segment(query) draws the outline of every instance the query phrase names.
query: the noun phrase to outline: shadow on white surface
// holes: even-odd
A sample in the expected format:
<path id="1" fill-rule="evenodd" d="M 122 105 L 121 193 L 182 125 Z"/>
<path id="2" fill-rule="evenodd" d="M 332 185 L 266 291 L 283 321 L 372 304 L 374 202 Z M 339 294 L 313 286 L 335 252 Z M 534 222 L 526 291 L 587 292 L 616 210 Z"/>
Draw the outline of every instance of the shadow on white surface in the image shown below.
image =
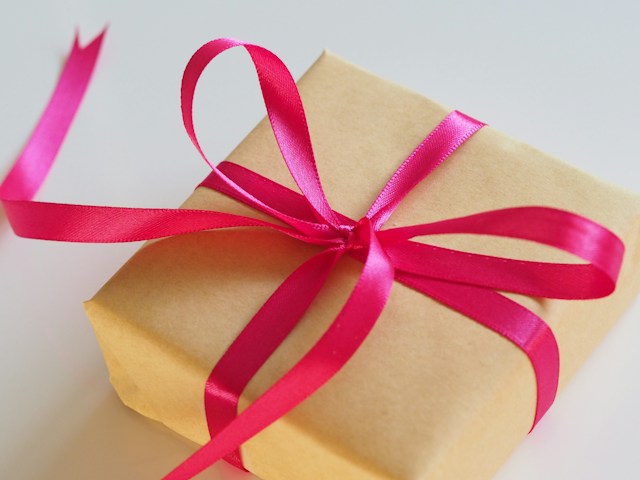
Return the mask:
<path id="1" fill-rule="evenodd" d="M 3 232 L 6 231 L 8 223 L 4 209 L 0 204 L 0 236 L 3 235 Z M 12 165 L 12 162 L 5 168 L 0 168 L 0 183 L 5 179 Z"/>
<path id="2" fill-rule="evenodd" d="M 5 212 L 4 213 L 4 208 L 0 207 L 0 235 L 3 235 L 3 232 L 7 229 L 8 223 Z"/>
<path id="3" fill-rule="evenodd" d="M 157 422 L 145 418 L 123 405 L 112 390 L 104 388 L 100 395 L 90 395 L 96 398 L 90 400 L 91 405 L 87 408 L 87 397 L 82 395 L 71 398 L 59 415 L 52 416 L 48 425 L 42 425 L 40 432 L 33 432 L 31 439 L 10 462 L 3 478 L 60 480 L 77 479 L 108 480 L 119 479 L 160 479 L 195 450 L 196 445 L 172 432 Z M 221 462 L 196 478 L 212 480 L 255 480 L 254 476 L 239 471 Z M 79 414 L 78 410 L 88 410 Z"/>

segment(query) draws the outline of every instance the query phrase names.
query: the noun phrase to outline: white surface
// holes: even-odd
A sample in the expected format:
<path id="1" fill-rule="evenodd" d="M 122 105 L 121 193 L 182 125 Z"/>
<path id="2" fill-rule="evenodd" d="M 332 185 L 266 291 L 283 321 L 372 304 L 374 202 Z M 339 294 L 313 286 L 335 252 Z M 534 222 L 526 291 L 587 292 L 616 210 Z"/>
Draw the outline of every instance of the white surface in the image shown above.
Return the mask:
<path id="1" fill-rule="evenodd" d="M 88 40 L 109 21 L 110 28 L 97 74 L 56 166 L 39 198 L 43 200 L 132 206 L 175 207 L 207 172 L 182 129 L 178 106 L 179 79 L 190 54 L 205 41 L 221 36 L 232 36 L 260 43 L 281 55 L 297 78 L 325 47 L 366 68 L 470 114 L 590 172 L 639 192 L 637 113 L 640 109 L 639 2 L 584 2 L 421 2 L 348 2 L 329 0 L 310 2 L 191 2 L 73 1 L 37 2 L 22 0 L 4 3 L 0 17 L 0 173 L 5 173 L 35 123 L 51 91 L 77 25 Z M 0 209 L 0 477 L 10 479 L 69 479 L 158 478 L 190 453 L 194 445 L 123 407 L 112 392 L 97 344 L 81 306 L 135 249 L 137 245 L 94 246 L 58 244 L 18 239 L 10 231 Z M 640 403 L 640 305 L 637 301 L 559 398 L 549 414 L 498 474 L 495 480 L 585 480 L 640 478 L 640 414 L 637 407 Z M 210 159 L 222 159 L 263 114 L 256 84 L 246 56 L 234 51 L 210 67 L 199 91 L 197 119 Z M 202 477 L 214 479 L 238 478 L 229 468 L 218 466 Z M 206 135 L 222 128 L 224 136 Z"/>

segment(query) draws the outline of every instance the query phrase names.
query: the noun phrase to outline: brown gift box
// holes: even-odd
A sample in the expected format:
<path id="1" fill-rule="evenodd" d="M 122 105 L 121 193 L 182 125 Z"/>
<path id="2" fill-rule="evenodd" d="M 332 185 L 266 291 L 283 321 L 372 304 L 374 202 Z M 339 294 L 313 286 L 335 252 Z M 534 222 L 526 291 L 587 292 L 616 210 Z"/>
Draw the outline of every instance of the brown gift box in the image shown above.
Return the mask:
<path id="1" fill-rule="evenodd" d="M 534 375 L 527 357 L 513 344 L 470 319 L 396 282 L 380 320 L 361 348 L 336 377 L 304 403 L 241 447 L 246 468 L 265 480 L 359 479 L 488 480 L 531 428 L 536 398 Z M 112 384 L 126 405 L 202 445 L 208 438 L 203 401 L 204 382 L 216 361 L 266 299 L 295 268 L 319 249 L 271 231 L 248 229 L 197 233 L 148 243 L 128 261 L 86 306 L 110 372 Z M 406 197 L 386 226 L 423 223 L 492 209 L 524 205 L 546 205 L 577 212 L 609 227 L 626 243 L 626 254 L 615 294 L 600 300 L 564 301 L 509 295 L 545 319 L 555 332 L 561 352 L 560 387 L 564 386 L 635 296 L 640 286 L 640 197 L 607 184 L 486 126 Z M 299 81 L 323 185 L 333 209 L 359 219 L 399 164 L 446 115 L 449 110 L 415 93 L 363 71 L 326 52 Z M 246 388 L 239 405 L 242 410 L 281 376 L 321 335 L 338 312 L 356 280 L 361 264 L 345 257 L 304 319 Z M 227 158 L 293 189 L 294 184 L 282 160 L 268 123 L 263 120 Z M 470 251 L 543 261 L 576 261 L 570 255 L 528 242 L 469 235 L 432 237 L 441 245 Z M 197 188 L 183 206 L 266 218 L 261 214 L 211 190 Z"/>

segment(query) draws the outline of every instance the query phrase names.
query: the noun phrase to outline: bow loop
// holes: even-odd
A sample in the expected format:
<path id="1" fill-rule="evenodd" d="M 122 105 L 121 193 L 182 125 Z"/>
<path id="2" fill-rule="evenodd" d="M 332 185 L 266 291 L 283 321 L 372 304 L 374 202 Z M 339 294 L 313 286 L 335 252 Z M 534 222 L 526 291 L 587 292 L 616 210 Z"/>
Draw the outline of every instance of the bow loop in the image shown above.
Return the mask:
<path id="1" fill-rule="evenodd" d="M 288 69 L 280 59 L 270 51 L 260 46 L 228 38 L 220 38 L 207 43 L 197 50 L 186 66 L 182 81 L 181 92 L 181 106 L 184 125 L 188 135 L 201 156 L 211 167 L 213 171 L 227 187 L 254 204 L 257 200 L 217 169 L 207 158 L 198 140 L 193 123 L 193 102 L 196 85 L 202 73 L 208 64 L 221 53 L 229 49 L 240 46 L 249 53 L 257 73 L 270 123 L 283 158 L 293 178 L 319 221 L 335 228 L 339 223 L 325 196 L 319 177 L 303 105 L 294 81 Z"/>

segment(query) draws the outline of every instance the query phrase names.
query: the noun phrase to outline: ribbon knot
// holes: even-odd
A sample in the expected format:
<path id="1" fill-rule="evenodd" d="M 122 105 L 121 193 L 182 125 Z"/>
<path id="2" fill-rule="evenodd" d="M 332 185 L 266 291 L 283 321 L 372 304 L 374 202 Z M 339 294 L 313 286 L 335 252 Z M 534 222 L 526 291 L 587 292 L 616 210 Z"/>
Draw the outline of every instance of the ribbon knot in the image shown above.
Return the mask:
<path id="1" fill-rule="evenodd" d="M 344 232 L 345 236 L 344 241 L 344 248 L 348 251 L 355 251 L 367 249 L 369 244 L 369 237 L 366 233 L 369 229 L 370 225 L 370 221 L 367 217 L 363 217 L 354 225 L 340 225 L 340 231 Z"/>
<path id="2" fill-rule="evenodd" d="M 459 112 L 451 112 L 400 165 L 362 219 L 356 222 L 330 208 L 318 175 L 304 110 L 295 82 L 281 59 L 262 47 L 230 39 L 217 39 L 202 46 L 190 60 L 184 72 L 181 94 L 183 120 L 190 139 L 213 171 L 200 186 L 217 190 L 279 221 L 275 223 L 222 212 L 198 210 L 109 207 L 38 202 L 31 200 L 43 182 L 82 99 L 100 49 L 102 35 L 85 48 L 80 47 L 76 39 L 53 96 L 19 158 L 0 187 L 0 197 L 14 232 L 24 237 L 75 242 L 130 242 L 223 228 L 254 227 L 269 228 L 299 240 L 326 247 L 294 270 L 265 302 L 213 368 L 205 386 L 204 403 L 211 440 L 165 478 L 173 480 L 190 479 L 222 457 L 242 469 L 239 446 L 294 408 L 333 377 L 359 348 L 383 311 L 394 280 L 430 297 L 493 330 L 520 348 L 529 359 L 536 377 L 537 402 L 532 421 L 534 426 L 553 403 L 558 385 L 559 355 L 554 335 L 541 318 L 499 292 L 504 291 L 549 298 L 572 299 L 600 298 L 614 292 L 625 246 L 615 234 L 590 219 L 566 211 L 540 206 L 511 207 L 428 223 L 387 229 L 383 226 L 407 194 L 485 124 Z M 257 72 L 270 122 L 284 160 L 301 193 L 297 193 L 239 165 L 224 161 L 216 167 L 208 161 L 197 139 L 191 111 L 196 84 L 206 65 L 220 53 L 238 45 L 248 50 Z M 363 262 L 359 278 L 342 309 L 316 344 L 281 378 L 239 415 L 237 401 L 250 380 L 300 321 L 344 253 Z M 457 251 L 412 240 L 438 234 L 474 234 L 500 236 L 545 244 L 573 254 L 588 263 L 551 263 L 517 260 Z"/>

